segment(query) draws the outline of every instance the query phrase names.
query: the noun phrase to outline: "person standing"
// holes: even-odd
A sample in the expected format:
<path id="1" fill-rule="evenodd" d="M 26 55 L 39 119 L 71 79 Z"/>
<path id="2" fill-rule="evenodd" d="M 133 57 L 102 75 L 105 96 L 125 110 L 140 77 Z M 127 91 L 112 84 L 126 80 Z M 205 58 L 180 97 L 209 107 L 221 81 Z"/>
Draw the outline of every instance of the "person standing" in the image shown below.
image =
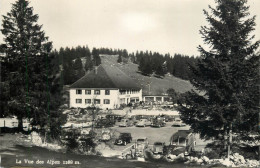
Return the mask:
<path id="1" fill-rule="evenodd" d="M 134 160 L 135 157 L 135 149 L 134 144 L 130 150 L 131 154 L 131 155 Z"/>

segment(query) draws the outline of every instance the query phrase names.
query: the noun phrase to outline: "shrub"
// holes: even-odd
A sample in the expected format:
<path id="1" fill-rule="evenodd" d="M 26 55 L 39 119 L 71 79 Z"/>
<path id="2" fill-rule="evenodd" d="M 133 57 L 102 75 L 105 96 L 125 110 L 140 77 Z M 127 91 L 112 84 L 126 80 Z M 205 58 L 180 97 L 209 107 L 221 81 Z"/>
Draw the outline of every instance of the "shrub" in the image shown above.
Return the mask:
<path id="1" fill-rule="evenodd" d="M 75 140 L 77 139 L 71 138 L 72 139 L 68 139 L 66 146 L 67 144 L 67 150 L 68 152 L 72 152 L 77 148 L 79 147 L 79 143 Z"/>

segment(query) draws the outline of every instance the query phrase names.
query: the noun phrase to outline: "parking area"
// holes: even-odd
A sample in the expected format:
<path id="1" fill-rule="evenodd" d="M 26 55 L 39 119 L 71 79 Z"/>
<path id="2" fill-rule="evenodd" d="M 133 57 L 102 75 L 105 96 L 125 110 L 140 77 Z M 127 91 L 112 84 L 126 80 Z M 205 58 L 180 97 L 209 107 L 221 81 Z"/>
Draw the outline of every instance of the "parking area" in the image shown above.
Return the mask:
<path id="1" fill-rule="evenodd" d="M 127 144 L 127 146 L 121 146 L 115 145 L 114 148 L 116 150 L 123 150 L 133 145 L 135 141 L 139 138 L 143 138 L 144 137 L 148 138 L 149 145 L 153 145 L 155 141 L 156 142 L 165 142 L 166 145 L 169 145 L 171 136 L 179 130 L 188 130 L 189 128 L 189 126 L 181 127 L 172 127 L 173 122 L 167 122 L 165 127 L 158 128 L 150 127 L 151 126 L 143 127 L 138 127 L 134 126 L 130 127 L 122 127 L 116 126 L 112 128 L 112 129 L 121 133 L 131 133 L 133 140 L 130 144 Z"/>
<path id="2" fill-rule="evenodd" d="M 151 148 L 153 146 L 154 142 L 163 142 L 166 144 L 164 145 L 169 145 L 170 143 L 171 136 L 180 130 L 189 130 L 190 127 L 189 126 L 179 127 L 172 127 L 173 122 L 167 122 L 165 127 L 158 128 L 150 127 L 151 126 L 145 127 L 138 127 L 134 126 L 130 127 L 122 127 L 116 126 L 112 128 L 112 129 L 121 133 L 131 133 L 133 139 L 131 143 L 130 143 L 125 146 L 115 145 L 114 148 L 115 150 L 120 151 L 125 151 L 130 150 L 130 148 L 138 138 L 142 138 L 144 137 L 148 138 L 149 146 Z M 196 144 L 197 150 L 201 150 L 205 147 L 207 143 L 212 142 L 210 141 L 205 141 L 201 139 L 200 139 L 198 134 L 195 134 L 196 140 Z"/>

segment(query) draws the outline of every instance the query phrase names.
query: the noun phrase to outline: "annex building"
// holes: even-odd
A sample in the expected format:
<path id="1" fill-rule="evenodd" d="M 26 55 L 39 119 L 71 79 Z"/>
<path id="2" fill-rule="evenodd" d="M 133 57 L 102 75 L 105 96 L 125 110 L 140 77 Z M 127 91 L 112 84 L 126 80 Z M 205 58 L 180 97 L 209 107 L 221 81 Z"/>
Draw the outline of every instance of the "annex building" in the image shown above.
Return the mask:
<path id="1" fill-rule="evenodd" d="M 104 109 L 114 109 L 120 107 L 121 104 L 125 104 L 142 101 L 142 90 L 134 81 L 118 68 L 112 65 L 105 65 L 101 64 L 93 70 L 88 73 L 80 79 L 71 85 L 69 90 L 70 94 L 70 107 L 80 108 L 84 108 L 93 106 L 98 107 Z"/>

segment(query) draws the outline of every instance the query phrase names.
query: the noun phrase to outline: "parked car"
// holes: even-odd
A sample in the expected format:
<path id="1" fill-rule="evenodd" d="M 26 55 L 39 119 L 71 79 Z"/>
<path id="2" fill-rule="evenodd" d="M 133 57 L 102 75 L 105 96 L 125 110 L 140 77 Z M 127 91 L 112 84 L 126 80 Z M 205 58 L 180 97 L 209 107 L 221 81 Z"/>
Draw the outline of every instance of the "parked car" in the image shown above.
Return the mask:
<path id="1" fill-rule="evenodd" d="M 149 106 L 144 106 L 141 108 L 145 109 L 149 109 L 151 107 Z"/>
<path id="2" fill-rule="evenodd" d="M 170 122 L 174 121 L 174 117 L 173 116 L 165 115 L 160 115 L 162 116 L 158 116 L 164 118 L 165 122 Z"/>
<path id="3" fill-rule="evenodd" d="M 153 153 L 156 154 L 163 154 L 164 150 L 165 143 L 159 142 L 155 142 L 153 148 Z"/>
<path id="4" fill-rule="evenodd" d="M 165 119 L 160 118 L 156 118 L 152 120 L 151 127 L 156 127 L 161 128 L 159 127 L 164 127 L 166 124 L 164 120 Z"/>
<path id="5" fill-rule="evenodd" d="M 120 133 L 119 137 L 115 140 L 115 144 L 118 145 L 127 145 L 128 142 L 129 144 L 132 140 L 132 138 L 131 133 Z"/>
<path id="6" fill-rule="evenodd" d="M 139 127 L 144 127 L 152 125 L 151 124 L 151 122 L 147 119 L 141 119 L 137 122 L 136 126 Z"/>
<path id="7" fill-rule="evenodd" d="M 195 150 L 196 140 L 195 135 L 193 134 L 191 130 L 178 130 L 178 132 L 172 135 L 170 142 L 170 146 L 171 145 L 173 150 L 172 151 L 171 153 L 177 155 L 181 153 L 185 153 L 183 154 L 187 155 L 191 152 Z"/>
<path id="8" fill-rule="evenodd" d="M 74 139 L 78 139 L 80 137 L 81 133 L 79 129 L 72 128 L 67 130 L 66 130 L 62 132 L 61 137 L 61 139 L 66 141 L 67 140 Z"/>
<path id="9" fill-rule="evenodd" d="M 129 127 L 134 125 L 133 121 L 129 119 L 122 119 L 119 125 L 119 127 Z"/>
<path id="10" fill-rule="evenodd" d="M 121 115 L 111 114 L 110 114 L 105 116 L 107 117 L 105 118 L 110 119 L 116 121 L 121 120 L 122 116 Z"/>
<path id="11" fill-rule="evenodd" d="M 142 156 L 140 157 L 144 156 L 144 149 L 145 151 L 148 147 L 149 143 L 147 138 L 145 137 L 141 138 L 138 138 L 136 141 L 136 145 L 135 143 L 136 147 L 135 146 L 136 151 L 136 156 L 138 157 Z"/>
<path id="12" fill-rule="evenodd" d="M 186 126 L 186 124 L 181 121 L 183 120 L 179 119 L 175 119 L 175 120 L 172 126 L 175 127 L 177 126 L 178 127 Z"/>
<path id="13" fill-rule="evenodd" d="M 97 128 L 100 128 L 113 127 L 115 123 L 115 121 L 114 120 L 106 119 L 98 119 L 95 124 L 96 129 Z"/>

